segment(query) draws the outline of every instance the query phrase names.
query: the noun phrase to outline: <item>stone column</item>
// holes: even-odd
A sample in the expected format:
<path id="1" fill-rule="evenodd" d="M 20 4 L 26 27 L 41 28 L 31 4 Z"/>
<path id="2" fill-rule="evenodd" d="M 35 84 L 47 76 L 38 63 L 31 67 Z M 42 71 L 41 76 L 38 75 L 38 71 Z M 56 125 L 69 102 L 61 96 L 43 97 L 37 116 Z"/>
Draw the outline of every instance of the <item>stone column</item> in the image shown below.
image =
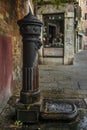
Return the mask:
<path id="1" fill-rule="evenodd" d="M 65 16 L 65 39 L 64 52 L 64 64 L 73 64 L 74 54 L 74 13 L 72 12 L 67 12 L 67 14 Z"/>

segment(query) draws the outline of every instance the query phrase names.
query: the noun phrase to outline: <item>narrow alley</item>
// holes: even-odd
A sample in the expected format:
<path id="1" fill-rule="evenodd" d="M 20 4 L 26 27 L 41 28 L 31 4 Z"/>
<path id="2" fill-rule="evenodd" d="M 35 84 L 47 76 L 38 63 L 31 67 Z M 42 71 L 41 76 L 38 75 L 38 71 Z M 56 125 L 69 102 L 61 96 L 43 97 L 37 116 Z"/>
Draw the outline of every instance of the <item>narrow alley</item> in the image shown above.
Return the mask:
<path id="1" fill-rule="evenodd" d="M 22 0 L 7 0 L 1 0 L 0 3 L 0 130 L 87 130 L 87 47 L 87 0 Z"/>

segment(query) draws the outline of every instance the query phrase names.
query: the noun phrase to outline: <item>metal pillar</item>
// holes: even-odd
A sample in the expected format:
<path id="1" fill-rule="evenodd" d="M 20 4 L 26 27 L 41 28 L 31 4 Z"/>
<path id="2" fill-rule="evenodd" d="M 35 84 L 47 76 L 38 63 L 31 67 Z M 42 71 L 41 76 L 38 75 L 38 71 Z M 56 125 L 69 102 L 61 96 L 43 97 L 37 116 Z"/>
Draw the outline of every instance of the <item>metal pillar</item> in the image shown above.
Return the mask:
<path id="1" fill-rule="evenodd" d="M 20 28 L 20 34 L 21 34 L 23 38 L 22 42 L 23 40 L 23 84 L 22 89 L 20 93 L 20 102 L 22 105 L 24 107 L 30 104 L 30 105 L 33 104 L 33 111 L 27 111 L 27 114 L 23 114 L 25 113 L 26 113 L 24 108 L 23 111 L 22 111 L 18 109 L 17 111 L 18 115 L 17 113 L 18 120 L 21 120 L 25 122 L 29 120 L 30 122 L 30 118 L 31 118 L 33 113 L 34 113 L 34 103 L 36 103 L 40 101 L 40 96 L 39 81 L 39 77 L 38 73 L 39 75 L 38 68 L 38 50 L 41 46 L 42 44 L 39 37 L 40 37 L 41 31 L 42 22 L 39 21 L 36 17 L 32 15 L 30 8 L 29 10 L 29 14 L 22 19 L 17 22 Z M 28 115 L 28 117 L 30 116 L 27 120 L 25 116 L 25 120 L 23 120 L 24 116 L 24 115 Z M 35 109 L 36 111 L 36 107 L 35 105 Z M 31 117 L 30 115 L 31 114 Z M 22 116 L 23 115 L 23 118 Z"/>
<path id="2" fill-rule="evenodd" d="M 41 28 L 42 24 L 37 18 L 32 15 L 31 11 L 29 11 L 29 14 L 22 19 L 18 21 L 18 25 L 20 26 L 20 34 L 22 35 L 23 39 L 23 85 L 22 90 L 20 96 L 20 102 L 25 103 L 23 104 L 29 103 L 33 103 L 37 101 L 39 101 L 40 92 L 39 88 L 38 79 L 39 75 L 38 77 L 38 50 L 42 44 L 39 38 L 41 32 Z"/>

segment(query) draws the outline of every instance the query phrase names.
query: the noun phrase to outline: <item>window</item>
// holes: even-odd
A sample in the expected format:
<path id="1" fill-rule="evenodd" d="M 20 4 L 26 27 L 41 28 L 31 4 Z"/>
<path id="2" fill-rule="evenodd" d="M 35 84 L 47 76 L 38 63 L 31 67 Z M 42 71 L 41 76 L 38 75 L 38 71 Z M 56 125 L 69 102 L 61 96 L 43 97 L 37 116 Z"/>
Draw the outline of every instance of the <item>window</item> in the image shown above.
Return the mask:
<path id="1" fill-rule="evenodd" d="M 43 35 L 43 39 L 44 47 L 47 47 L 45 48 L 50 47 L 54 47 L 63 48 L 64 46 L 64 13 L 60 13 L 56 14 L 44 14 L 43 17 L 44 22 Z"/>
<path id="2" fill-rule="evenodd" d="M 87 13 L 85 13 L 85 20 L 87 20 Z"/>
<path id="3" fill-rule="evenodd" d="M 85 36 L 87 36 L 87 27 L 85 30 Z"/>
<path id="4" fill-rule="evenodd" d="M 87 4 L 87 0 L 86 1 L 86 6 Z"/>

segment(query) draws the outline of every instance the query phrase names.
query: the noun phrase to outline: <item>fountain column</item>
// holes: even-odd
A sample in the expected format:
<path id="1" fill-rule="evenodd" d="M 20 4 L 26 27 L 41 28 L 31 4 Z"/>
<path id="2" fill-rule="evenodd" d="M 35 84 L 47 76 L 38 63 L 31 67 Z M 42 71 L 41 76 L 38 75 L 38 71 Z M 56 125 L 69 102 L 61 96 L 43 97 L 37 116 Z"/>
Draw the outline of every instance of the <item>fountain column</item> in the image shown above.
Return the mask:
<path id="1" fill-rule="evenodd" d="M 38 50 L 41 46 L 42 44 L 39 37 L 40 37 L 41 31 L 42 22 L 41 22 L 32 14 L 30 8 L 29 10 L 29 14 L 27 15 L 22 19 L 17 22 L 20 28 L 20 34 L 22 35 L 23 39 L 22 38 L 23 44 L 23 68 L 22 72 L 23 76 L 23 84 L 22 89 L 20 93 L 20 103 L 22 108 L 22 109 L 19 107 L 17 109 L 17 119 L 22 121 L 25 122 L 31 122 L 34 120 L 32 119 L 33 113 L 36 117 L 38 114 L 38 112 L 40 108 L 40 106 L 38 106 L 38 102 L 40 101 L 40 96 L 39 81 L 38 60 Z M 28 110 L 24 109 L 26 108 L 30 109 Z M 35 113 L 37 114 L 34 114 Z"/>

